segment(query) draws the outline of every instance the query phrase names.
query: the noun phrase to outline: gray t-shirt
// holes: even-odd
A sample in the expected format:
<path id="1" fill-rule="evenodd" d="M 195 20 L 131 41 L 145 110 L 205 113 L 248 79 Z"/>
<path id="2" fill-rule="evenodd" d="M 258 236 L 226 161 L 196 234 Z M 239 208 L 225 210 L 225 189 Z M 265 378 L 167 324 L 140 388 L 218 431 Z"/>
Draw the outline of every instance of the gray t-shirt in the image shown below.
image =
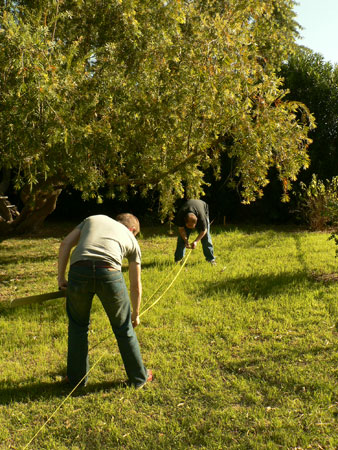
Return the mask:
<path id="1" fill-rule="evenodd" d="M 71 256 L 70 265 L 81 260 L 97 260 L 104 261 L 108 263 L 117 270 L 121 270 L 122 262 L 124 256 L 131 262 L 141 263 L 141 253 L 139 245 L 132 232 L 124 225 L 105 215 L 95 215 L 87 218 L 77 226 L 81 231 L 79 241 Z"/>

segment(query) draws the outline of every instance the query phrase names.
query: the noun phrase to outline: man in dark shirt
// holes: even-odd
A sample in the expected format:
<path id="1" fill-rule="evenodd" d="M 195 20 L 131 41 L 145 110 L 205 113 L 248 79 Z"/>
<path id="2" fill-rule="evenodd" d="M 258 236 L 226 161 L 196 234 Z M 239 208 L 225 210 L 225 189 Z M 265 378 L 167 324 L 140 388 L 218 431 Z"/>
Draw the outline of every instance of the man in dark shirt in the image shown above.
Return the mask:
<path id="1" fill-rule="evenodd" d="M 212 242 L 210 234 L 210 226 L 208 205 L 203 200 L 190 199 L 185 202 L 178 212 L 175 222 L 178 227 L 179 234 L 175 254 L 175 262 L 179 261 L 184 257 L 185 249 L 188 248 L 195 249 L 199 241 L 201 241 L 204 255 L 207 261 L 214 265 L 216 264 L 214 254 Z M 199 233 L 196 239 L 189 245 L 189 236 L 195 228 Z"/>

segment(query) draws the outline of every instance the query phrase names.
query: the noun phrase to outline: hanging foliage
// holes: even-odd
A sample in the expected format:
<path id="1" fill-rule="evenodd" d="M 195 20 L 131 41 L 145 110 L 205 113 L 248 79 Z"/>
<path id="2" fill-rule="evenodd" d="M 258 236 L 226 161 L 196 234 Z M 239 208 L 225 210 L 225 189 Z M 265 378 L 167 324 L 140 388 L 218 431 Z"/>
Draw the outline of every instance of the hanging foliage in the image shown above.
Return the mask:
<path id="1" fill-rule="evenodd" d="M 250 202 L 263 195 L 263 188 L 269 182 L 267 175 L 270 167 L 277 166 L 284 189 L 284 199 L 299 170 L 309 164 L 307 149 L 310 141 L 306 135 L 314 120 L 304 105 L 294 102 L 287 102 L 278 71 L 280 64 L 293 49 L 296 30 L 291 0 L 241 1 L 170 0 L 154 2 L 150 0 L 39 0 L 2 2 L 0 33 L 0 131 L 0 167 L 12 169 L 16 189 L 25 191 L 26 206 L 31 213 L 43 196 L 54 195 L 68 185 L 83 192 L 83 198 L 95 197 L 103 186 L 108 187 L 110 197 L 127 198 L 131 187 L 146 196 L 150 189 L 159 192 L 163 218 L 172 213 L 174 201 L 187 193 L 191 198 L 203 194 L 203 172 L 212 165 L 216 174 L 219 169 L 219 156 L 226 151 L 235 163 L 233 182 L 240 185 L 244 202 Z M 20 217 L 14 220 L 14 226 L 20 225 Z"/>

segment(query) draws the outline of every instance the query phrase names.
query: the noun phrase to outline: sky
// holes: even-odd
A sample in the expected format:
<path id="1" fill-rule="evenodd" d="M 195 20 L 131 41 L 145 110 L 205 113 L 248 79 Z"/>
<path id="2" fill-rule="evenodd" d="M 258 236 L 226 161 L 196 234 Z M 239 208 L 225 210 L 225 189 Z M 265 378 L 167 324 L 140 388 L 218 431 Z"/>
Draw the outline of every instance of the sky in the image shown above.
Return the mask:
<path id="1" fill-rule="evenodd" d="M 296 43 L 306 46 L 315 52 L 323 55 L 325 61 L 331 62 L 333 64 L 338 64 L 338 0 L 296 0 L 298 4 L 294 9 L 297 15 L 296 20 L 304 29 L 299 31 L 303 39 L 298 39 Z"/>

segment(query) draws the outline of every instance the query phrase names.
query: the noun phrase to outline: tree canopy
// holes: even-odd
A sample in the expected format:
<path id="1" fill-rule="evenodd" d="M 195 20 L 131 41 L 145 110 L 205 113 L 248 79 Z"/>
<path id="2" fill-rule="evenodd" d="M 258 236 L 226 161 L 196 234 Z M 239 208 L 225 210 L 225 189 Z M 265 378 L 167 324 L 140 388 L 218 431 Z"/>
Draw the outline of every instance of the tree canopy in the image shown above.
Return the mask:
<path id="1" fill-rule="evenodd" d="M 313 142 L 309 149 L 309 154 L 311 159 L 311 163 L 309 169 L 306 174 L 301 175 L 308 183 L 314 173 L 321 179 L 331 178 L 337 175 L 338 159 L 338 66 L 334 66 L 329 62 L 325 62 L 323 56 L 304 47 L 300 47 L 295 54 L 289 57 L 287 62 L 282 67 L 282 74 L 285 80 L 285 85 L 290 91 L 286 98 L 290 100 L 302 102 L 306 104 L 314 115 L 316 120 L 316 128 L 308 133 Z"/>
<path id="2" fill-rule="evenodd" d="M 225 151 L 234 161 L 233 181 L 240 185 L 244 202 L 251 202 L 263 194 L 269 168 L 275 166 L 278 170 L 286 193 L 301 167 L 309 165 L 307 150 L 310 141 L 306 135 L 314 120 L 301 103 L 287 101 L 278 71 L 283 60 L 294 51 L 297 25 L 294 20 L 293 0 L 158 0 L 56 0 L 14 1 L 1 1 L 0 30 L 0 150 L 1 154 L 0 167 L 12 170 L 15 188 L 21 190 L 25 208 L 10 226 L 26 229 L 24 223 L 38 224 L 39 211 L 53 208 L 60 190 L 68 184 L 83 192 L 84 198 L 100 197 L 100 190 L 105 186 L 110 197 L 126 198 L 136 191 L 145 195 L 154 188 L 159 192 L 162 218 L 171 214 L 175 199 L 182 197 L 199 197 L 203 192 L 203 172 L 212 165 L 217 175 L 220 154 Z"/>

